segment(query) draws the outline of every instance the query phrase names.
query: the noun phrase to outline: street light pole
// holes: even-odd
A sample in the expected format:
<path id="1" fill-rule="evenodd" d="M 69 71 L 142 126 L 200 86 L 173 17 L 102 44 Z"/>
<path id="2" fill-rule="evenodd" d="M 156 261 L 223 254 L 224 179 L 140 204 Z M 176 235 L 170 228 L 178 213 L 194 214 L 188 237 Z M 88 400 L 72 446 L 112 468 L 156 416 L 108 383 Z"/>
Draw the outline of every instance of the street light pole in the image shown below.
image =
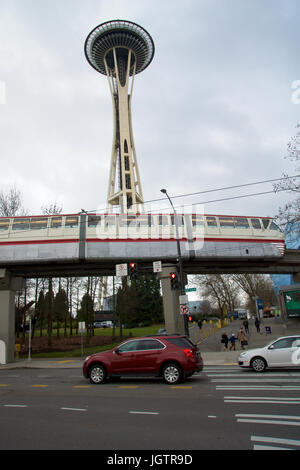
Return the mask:
<path id="1" fill-rule="evenodd" d="M 185 290 L 183 274 L 182 262 L 181 251 L 179 235 L 177 213 L 175 209 L 171 199 L 168 194 L 166 189 L 161 189 L 161 192 L 164 193 L 167 197 L 170 203 L 174 213 L 175 224 L 176 238 L 177 245 L 178 261 L 179 274 L 181 291 L 181 295 L 185 295 Z M 189 332 L 187 315 L 185 313 L 184 316 L 184 323 L 185 333 L 189 338 Z"/>

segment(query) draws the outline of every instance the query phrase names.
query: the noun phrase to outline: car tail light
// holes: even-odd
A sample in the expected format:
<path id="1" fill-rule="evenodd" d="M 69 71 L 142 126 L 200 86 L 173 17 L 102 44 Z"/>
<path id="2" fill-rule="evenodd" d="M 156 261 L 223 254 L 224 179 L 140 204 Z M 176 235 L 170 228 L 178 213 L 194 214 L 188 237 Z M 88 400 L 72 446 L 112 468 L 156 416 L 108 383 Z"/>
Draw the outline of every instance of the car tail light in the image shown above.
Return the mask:
<path id="1" fill-rule="evenodd" d="M 183 351 L 187 357 L 195 358 L 194 357 L 194 351 L 191 349 L 184 349 Z"/>

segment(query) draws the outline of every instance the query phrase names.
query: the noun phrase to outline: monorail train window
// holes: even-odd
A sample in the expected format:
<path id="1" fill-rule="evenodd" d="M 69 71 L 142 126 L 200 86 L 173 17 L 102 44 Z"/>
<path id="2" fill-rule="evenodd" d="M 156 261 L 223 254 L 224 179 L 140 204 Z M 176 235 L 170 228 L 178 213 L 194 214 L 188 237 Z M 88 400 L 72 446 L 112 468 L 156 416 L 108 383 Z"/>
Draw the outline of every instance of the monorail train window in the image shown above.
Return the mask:
<path id="1" fill-rule="evenodd" d="M 51 219 L 50 228 L 60 228 L 62 225 L 62 217 L 52 217 Z"/>
<path id="2" fill-rule="evenodd" d="M 73 216 L 71 217 L 66 217 L 65 226 L 67 228 L 74 228 L 78 227 L 78 216 Z"/>
<path id="3" fill-rule="evenodd" d="M 276 230 L 282 232 L 282 231 L 278 225 L 277 225 L 272 221 L 270 226 L 269 229 L 272 230 Z"/>
<path id="4" fill-rule="evenodd" d="M 250 228 L 249 223 L 247 218 L 240 217 L 236 217 L 238 218 L 235 218 L 235 228 L 242 229 L 246 229 Z"/>
<path id="5" fill-rule="evenodd" d="M 255 218 L 252 218 L 251 221 L 252 227 L 255 229 L 261 229 L 261 227 L 260 220 Z"/>
<path id="6" fill-rule="evenodd" d="M 262 219 L 263 228 L 266 229 L 268 228 L 270 221 L 269 219 Z"/>
<path id="7" fill-rule="evenodd" d="M 101 216 L 89 215 L 88 218 L 88 227 L 98 227 L 96 226 L 100 223 L 101 219 Z"/>
<path id="8" fill-rule="evenodd" d="M 210 217 L 206 217 L 207 226 L 210 227 L 215 227 L 216 229 L 217 225 L 217 222 L 215 217 L 209 216 Z"/>
<path id="9" fill-rule="evenodd" d="M 136 216 L 134 215 L 129 215 L 125 216 L 120 216 L 119 219 L 119 226 L 122 227 L 130 226 L 131 227 L 136 227 Z"/>
<path id="10" fill-rule="evenodd" d="M 184 224 L 184 216 L 182 215 L 177 215 L 177 221 L 178 225 L 179 225 L 183 226 Z M 171 225 L 175 225 L 175 215 L 171 215 Z"/>
<path id="11" fill-rule="evenodd" d="M 105 227 L 115 226 L 116 223 L 115 216 L 105 216 L 104 219 L 104 223 Z"/>
<path id="12" fill-rule="evenodd" d="M 168 226 L 169 224 L 168 216 L 164 215 L 159 215 L 158 218 L 158 225 L 161 226 Z"/>
<path id="13" fill-rule="evenodd" d="M 38 218 L 31 218 L 30 222 L 30 226 L 31 230 L 41 229 L 45 229 L 47 228 L 48 218 L 46 217 L 42 218 L 36 217 Z"/>
<path id="14" fill-rule="evenodd" d="M 195 226 L 203 226 L 204 224 L 204 220 L 203 216 L 193 214 L 192 217 L 192 225 Z"/>
<path id="15" fill-rule="evenodd" d="M 140 226 L 151 226 L 153 223 L 153 217 L 150 215 L 144 215 L 142 214 L 137 216 L 137 225 Z"/>
<path id="16" fill-rule="evenodd" d="M 0 231 L 8 230 L 9 227 L 10 219 L 1 219 L 0 222 Z"/>
<path id="17" fill-rule="evenodd" d="M 234 228 L 235 224 L 235 219 L 231 217 L 219 217 L 220 225 L 222 228 Z"/>
<path id="18" fill-rule="evenodd" d="M 17 218 L 19 219 L 14 219 L 13 225 L 12 229 L 15 230 L 29 230 L 30 226 L 30 219 L 28 218 Z"/>

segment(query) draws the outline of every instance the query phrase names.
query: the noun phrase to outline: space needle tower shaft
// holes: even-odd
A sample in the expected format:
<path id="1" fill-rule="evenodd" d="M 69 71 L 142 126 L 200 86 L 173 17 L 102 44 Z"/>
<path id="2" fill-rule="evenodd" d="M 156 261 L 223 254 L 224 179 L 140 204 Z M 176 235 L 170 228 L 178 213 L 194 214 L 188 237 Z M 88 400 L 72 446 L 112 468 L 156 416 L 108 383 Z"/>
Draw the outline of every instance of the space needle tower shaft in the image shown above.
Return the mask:
<path id="1" fill-rule="evenodd" d="M 114 130 L 107 199 L 107 209 L 111 210 L 113 206 L 119 205 L 121 212 L 134 211 L 143 211 L 143 196 L 133 136 L 131 106 L 134 77 L 149 65 L 154 55 L 154 44 L 152 38 L 141 26 L 129 21 L 113 20 L 101 24 L 91 31 L 85 42 L 85 54 L 90 65 L 102 74 L 107 75 L 113 104 L 113 110 Z"/>

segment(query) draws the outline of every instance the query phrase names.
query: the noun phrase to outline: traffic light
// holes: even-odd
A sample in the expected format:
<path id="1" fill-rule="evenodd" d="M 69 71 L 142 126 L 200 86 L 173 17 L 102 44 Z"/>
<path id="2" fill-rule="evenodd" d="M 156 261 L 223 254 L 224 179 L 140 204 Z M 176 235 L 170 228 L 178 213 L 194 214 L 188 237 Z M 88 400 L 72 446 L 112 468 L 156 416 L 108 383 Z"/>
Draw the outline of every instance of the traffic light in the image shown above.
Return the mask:
<path id="1" fill-rule="evenodd" d="M 173 290 L 177 290 L 179 288 L 178 279 L 178 274 L 174 272 L 173 272 L 171 273 L 170 274 L 171 289 Z"/>
<path id="2" fill-rule="evenodd" d="M 133 262 L 130 262 L 129 265 L 129 274 L 130 280 L 134 280 L 137 279 L 137 264 Z"/>

